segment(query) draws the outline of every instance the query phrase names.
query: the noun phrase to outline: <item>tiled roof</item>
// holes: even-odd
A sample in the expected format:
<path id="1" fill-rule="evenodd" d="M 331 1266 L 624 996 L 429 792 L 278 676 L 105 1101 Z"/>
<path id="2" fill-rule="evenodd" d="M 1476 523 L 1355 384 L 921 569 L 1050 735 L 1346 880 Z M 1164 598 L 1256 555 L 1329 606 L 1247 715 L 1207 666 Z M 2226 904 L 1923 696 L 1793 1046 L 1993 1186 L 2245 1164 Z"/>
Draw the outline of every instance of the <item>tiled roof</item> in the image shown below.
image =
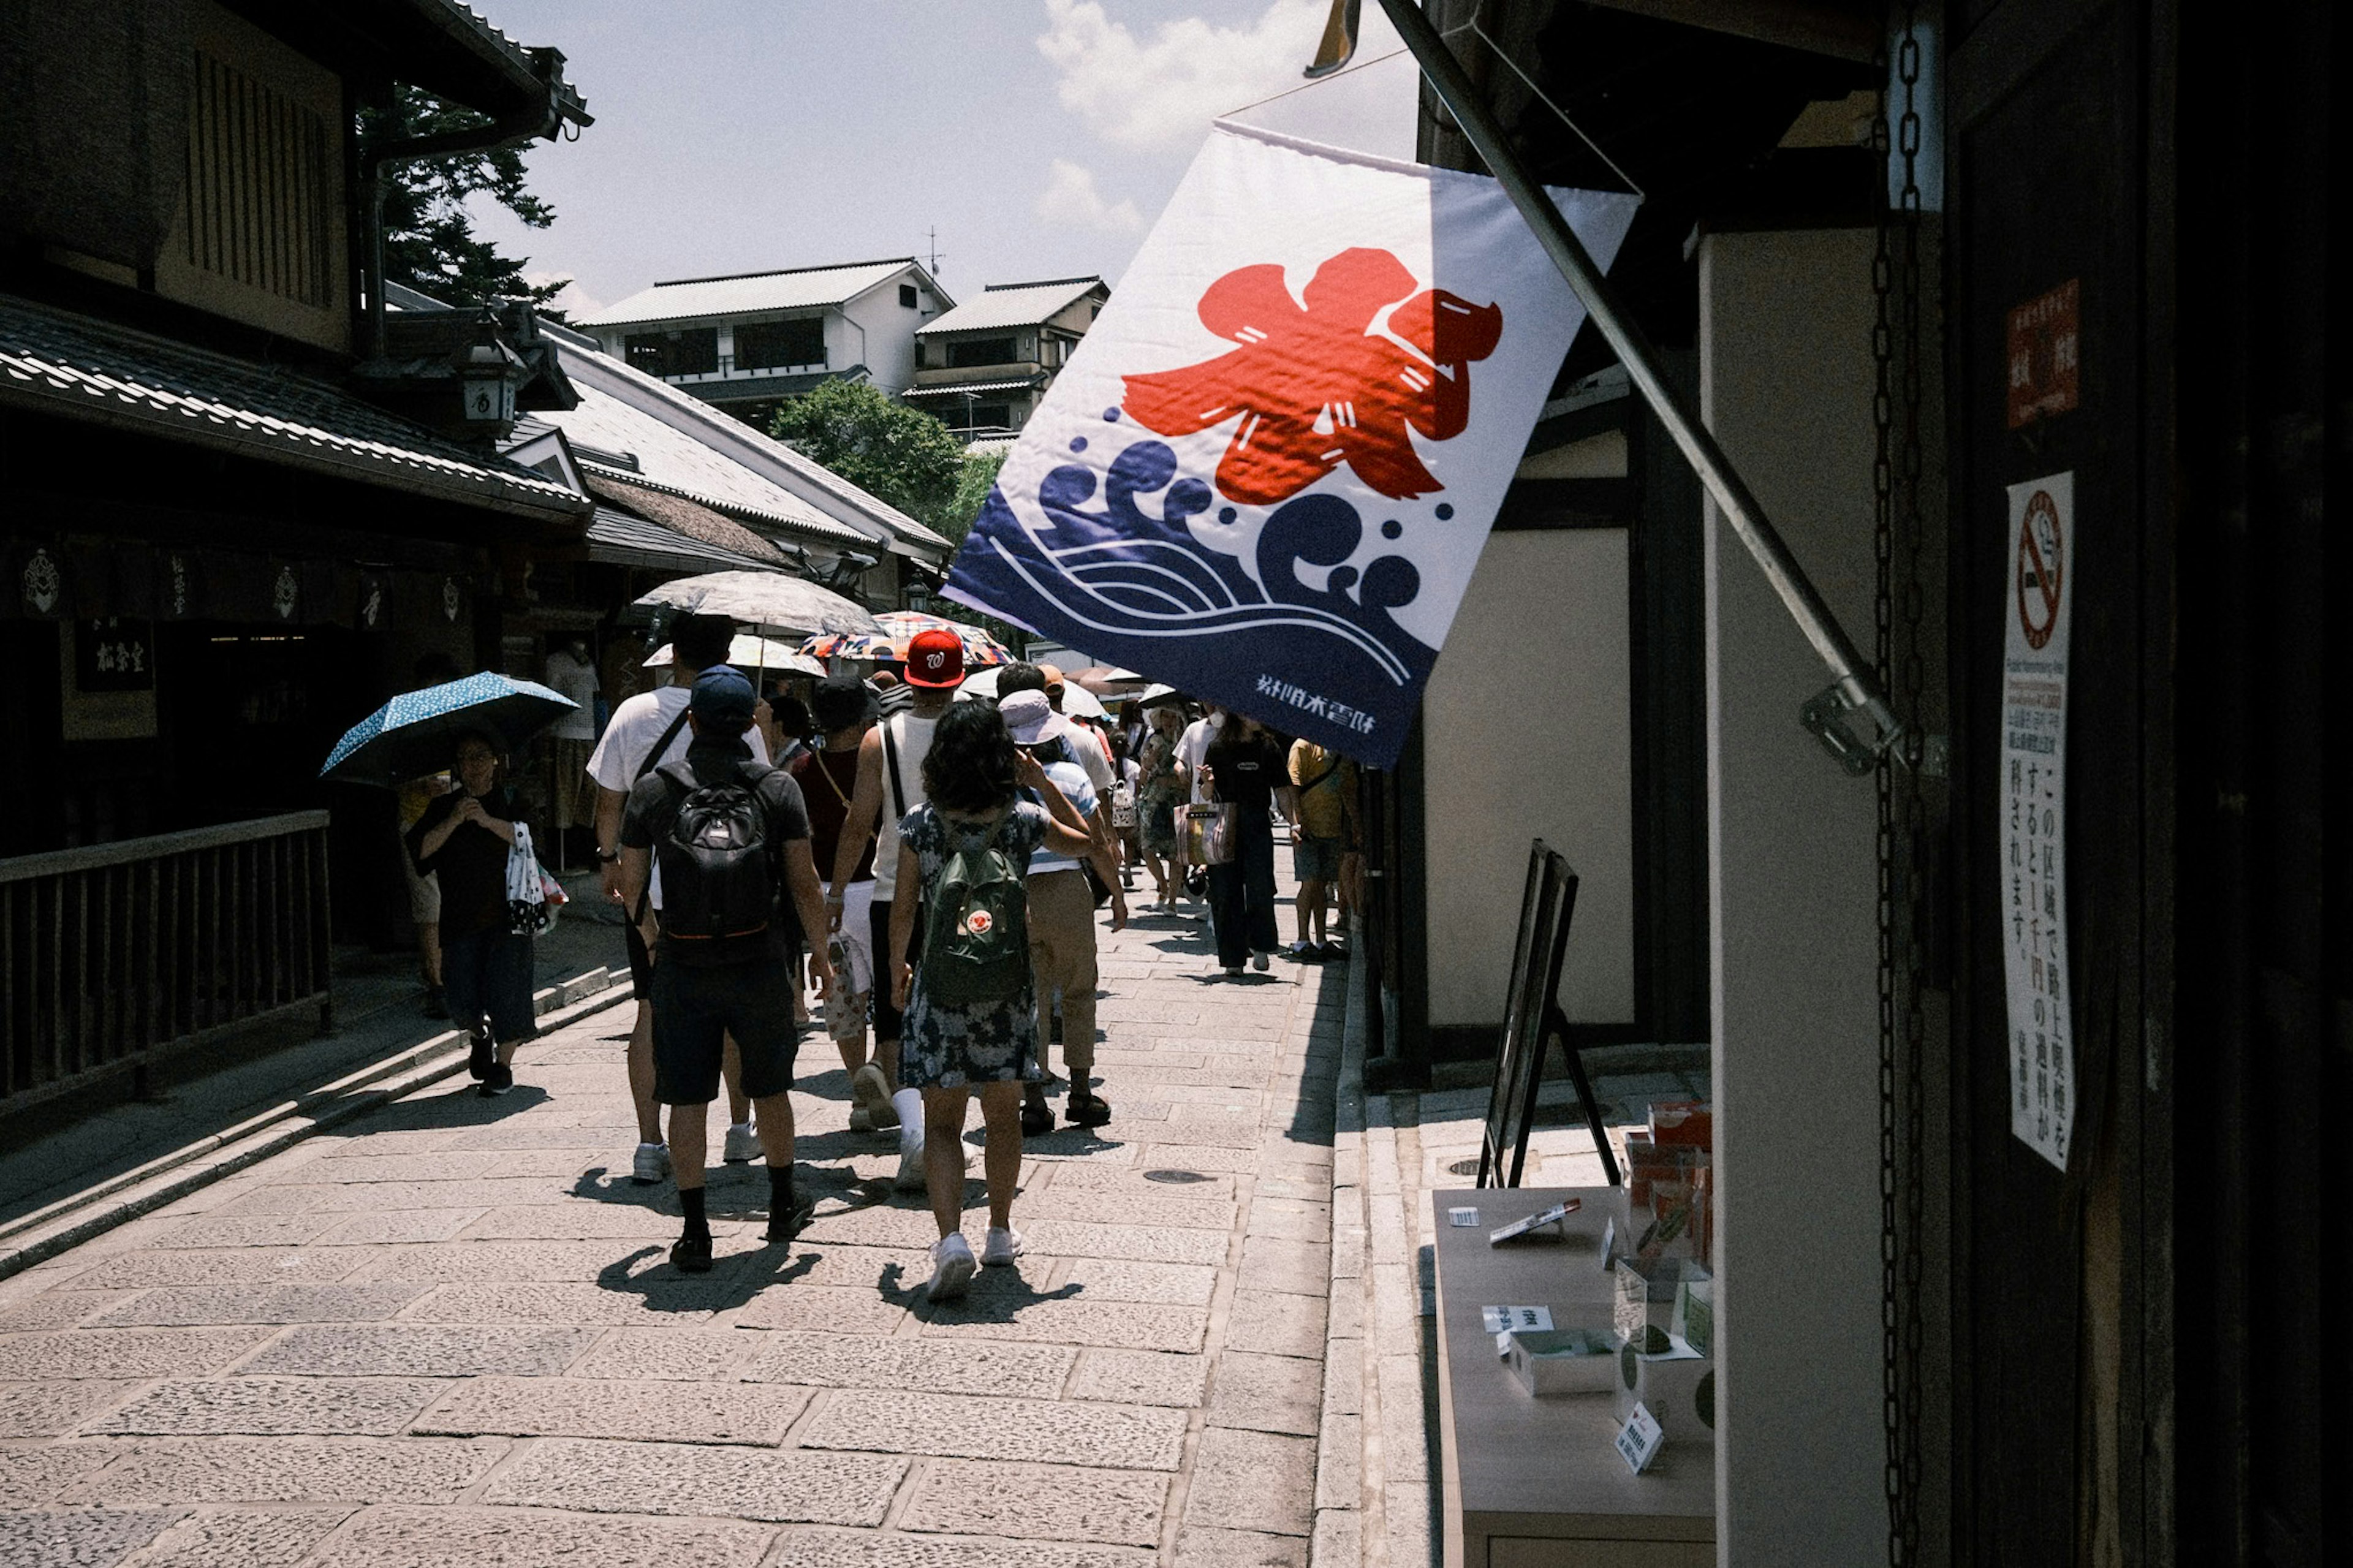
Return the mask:
<path id="1" fill-rule="evenodd" d="M 659 283 L 580 321 L 583 327 L 604 327 L 839 305 L 915 265 L 912 257 L 837 266 Z"/>
<path id="2" fill-rule="evenodd" d="M 1041 374 L 1021 378 L 922 385 L 907 389 L 901 395 L 907 398 L 929 397 L 965 394 L 976 394 L 1032 388 L 1044 384 L 1045 379 Z"/>
<path id="3" fill-rule="evenodd" d="M 746 556 L 681 535 L 663 526 L 608 507 L 598 507 L 586 529 L 590 559 L 661 569 L 681 569 L 692 573 L 723 570 L 782 570 L 774 563 Z"/>
<path id="4" fill-rule="evenodd" d="M 590 506 L 565 486 L 501 458 L 470 452 L 358 399 L 328 383 L 280 367 L 267 366 L 0 295 L 0 400 L 79 420 L 111 425 L 173 440 L 502 510 L 537 516 L 582 516 Z"/>
<path id="5" fill-rule="evenodd" d="M 627 509 L 702 543 L 763 564 L 781 566 L 787 563 L 783 552 L 743 524 L 690 500 L 621 480 L 596 468 L 584 467 L 584 480 L 590 491 L 601 500 Z"/>
<path id="6" fill-rule="evenodd" d="M 925 337 L 962 331 L 1040 324 L 1103 283 L 1097 277 L 1047 283 L 993 287 L 978 296 L 955 307 L 920 327 L 917 336 Z"/>

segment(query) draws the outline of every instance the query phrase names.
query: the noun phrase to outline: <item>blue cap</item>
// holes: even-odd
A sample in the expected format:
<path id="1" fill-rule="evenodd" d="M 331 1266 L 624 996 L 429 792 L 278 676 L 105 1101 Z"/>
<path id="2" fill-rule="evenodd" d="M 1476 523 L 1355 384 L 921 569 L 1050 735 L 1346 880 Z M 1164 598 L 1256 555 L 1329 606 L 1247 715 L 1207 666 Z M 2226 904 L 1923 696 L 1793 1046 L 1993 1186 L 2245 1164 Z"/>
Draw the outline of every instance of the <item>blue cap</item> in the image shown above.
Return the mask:
<path id="1" fill-rule="evenodd" d="M 702 723 L 739 730 L 750 724 L 754 716 L 757 698 L 750 680 L 739 671 L 723 663 L 702 671 L 691 689 L 690 710 Z"/>

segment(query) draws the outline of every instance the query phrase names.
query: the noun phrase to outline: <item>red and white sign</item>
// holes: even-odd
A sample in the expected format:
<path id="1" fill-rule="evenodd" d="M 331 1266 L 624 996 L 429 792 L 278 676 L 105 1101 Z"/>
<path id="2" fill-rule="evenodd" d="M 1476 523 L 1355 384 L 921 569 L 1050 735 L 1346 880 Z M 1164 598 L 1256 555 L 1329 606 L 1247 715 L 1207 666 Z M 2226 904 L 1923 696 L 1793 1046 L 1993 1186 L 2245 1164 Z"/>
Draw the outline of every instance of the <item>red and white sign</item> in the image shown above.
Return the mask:
<path id="1" fill-rule="evenodd" d="M 2009 428 L 2017 429 L 2036 419 L 2075 409 L 2079 400 L 2079 279 L 2072 279 L 2054 289 L 2010 310 L 2007 322 L 2007 406 Z"/>
<path id="2" fill-rule="evenodd" d="M 2065 742 L 2072 588 L 2076 571 L 2072 472 L 2009 487 L 2011 593 L 2005 597 L 2000 805 L 2001 933 L 2004 946 L 2013 1133 L 2063 1172 L 2067 1164 L 2075 1100 L 2071 985 L 2067 955 Z"/>

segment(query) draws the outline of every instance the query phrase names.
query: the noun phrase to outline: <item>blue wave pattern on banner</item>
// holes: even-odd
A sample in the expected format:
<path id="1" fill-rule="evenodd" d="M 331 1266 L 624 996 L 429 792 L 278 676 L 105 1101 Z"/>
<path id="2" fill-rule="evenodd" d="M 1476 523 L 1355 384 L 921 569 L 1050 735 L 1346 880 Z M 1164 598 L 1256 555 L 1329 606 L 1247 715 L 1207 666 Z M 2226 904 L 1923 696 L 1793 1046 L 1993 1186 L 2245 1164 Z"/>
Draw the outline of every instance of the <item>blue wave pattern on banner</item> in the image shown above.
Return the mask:
<path id="1" fill-rule="evenodd" d="M 1334 494 L 1303 493 L 1273 509 L 1258 532 L 1255 581 L 1238 558 L 1206 545 L 1190 529 L 1217 501 L 1209 484 L 1179 471 L 1170 446 L 1146 438 L 1124 447 L 1102 472 L 1076 461 L 1051 469 L 1037 487 L 1038 527 L 1026 527 L 1000 489 L 993 489 L 955 565 L 956 584 L 994 611 L 1102 658 L 1144 667 L 1181 646 L 1192 690 L 1381 766 L 1393 765 L 1437 652 L 1398 627 L 1391 615 L 1419 595 L 1419 574 L 1402 555 L 1377 555 L 1359 572 L 1347 564 L 1366 539 L 1357 508 Z M 1310 690 L 1279 671 L 1317 668 L 1324 690 Z M 1325 578 L 1321 589 L 1301 579 L 1303 564 Z M 1302 659 L 1302 638 L 1318 640 L 1314 658 Z M 1220 508 L 1218 522 L 1231 524 L 1235 510 Z"/>

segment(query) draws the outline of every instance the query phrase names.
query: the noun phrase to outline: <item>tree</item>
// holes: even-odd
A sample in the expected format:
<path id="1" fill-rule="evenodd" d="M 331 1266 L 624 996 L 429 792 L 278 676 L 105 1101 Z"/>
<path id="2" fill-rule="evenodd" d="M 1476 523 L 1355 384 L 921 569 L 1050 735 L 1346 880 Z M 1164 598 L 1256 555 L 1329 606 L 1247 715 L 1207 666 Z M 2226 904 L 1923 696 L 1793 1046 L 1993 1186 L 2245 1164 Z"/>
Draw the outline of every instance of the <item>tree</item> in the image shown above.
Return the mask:
<path id="1" fill-rule="evenodd" d="M 548 302 L 570 282 L 567 277 L 534 286 L 522 277 L 530 258 L 509 258 L 475 232 L 467 203 L 474 195 L 488 195 L 531 229 L 547 229 L 555 218 L 554 210 L 525 189 L 526 172 L 520 149 L 510 147 L 387 165 L 384 171 L 385 265 L 387 278 L 453 304 L 485 304 L 506 300 L 526 300 L 554 320 L 564 319 Z M 362 109 L 358 131 L 364 148 L 413 137 L 487 126 L 488 117 L 450 105 L 413 87 L 402 86 L 389 104 Z"/>
<path id="2" fill-rule="evenodd" d="M 768 433 L 872 496 L 929 525 L 955 502 L 965 461 L 959 443 L 940 419 L 903 405 L 871 384 L 829 381 L 778 408 Z"/>
<path id="3" fill-rule="evenodd" d="M 954 496 L 930 525 L 960 547 L 974 525 L 1005 463 L 1005 453 L 965 457 Z"/>

